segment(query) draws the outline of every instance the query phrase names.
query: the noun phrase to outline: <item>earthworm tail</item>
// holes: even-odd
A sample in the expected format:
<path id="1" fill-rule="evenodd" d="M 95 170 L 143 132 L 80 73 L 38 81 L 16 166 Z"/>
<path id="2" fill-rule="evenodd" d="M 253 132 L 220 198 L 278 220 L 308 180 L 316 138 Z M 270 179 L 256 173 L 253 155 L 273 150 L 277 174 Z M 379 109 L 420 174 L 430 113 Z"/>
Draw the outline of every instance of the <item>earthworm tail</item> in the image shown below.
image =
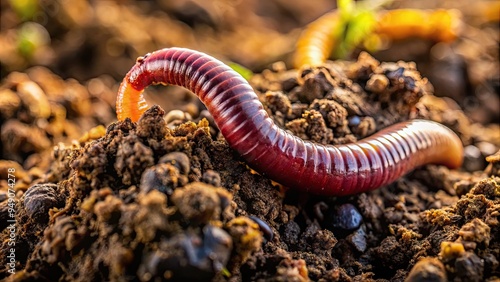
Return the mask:
<path id="1" fill-rule="evenodd" d="M 182 86 L 195 93 L 206 106 L 229 145 L 241 155 L 251 167 L 260 173 L 286 186 L 317 194 L 328 195 L 344 195 L 364 192 L 388 184 L 416 167 L 429 163 L 442 164 L 452 168 L 460 167 L 462 159 L 462 145 L 459 139 L 450 129 L 431 121 L 415 120 L 394 125 L 383 130 L 377 134 L 356 143 L 336 146 L 322 145 L 303 140 L 278 127 L 267 114 L 250 85 L 237 73 L 221 62 L 203 53 L 181 48 L 173 48 L 160 50 L 140 58 L 124 79 L 120 88 L 117 103 L 118 118 L 122 120 L 128 117 L 136 121 L 147 106 L 141 92 L 150 84 L 164 83 Z"/>
<path id="2" fill-rule="evenodd" d="M 303 66 L 319 66 L 325 62 L 334 48 L 335 42 L 335 38 L 334 33 L 340 23 L 340 18 L 339 13 L 335 10 L 324 15 L 308 25 L 306 29 L 302 33 L 296 45 L 296 49 L 294 55 L 294 63 L 296 68 L 299 68 Z"/>
<path id="3" fill-rule="evenodd" d="M 377 36 L 393 40 L 399 40 L 412 37 L 417 37 L 442 42 L 450 42 L 454 40 L 459 32 L 461 27 L 461 15 L 459 11 L 455 10 L 446 10 L 442 9 L 432 10 L 404 9 L 396 9 L 378 12 L 374 32 Z M 338 11 L 335 10 L 324 15 L 313 22 L 304 30 L 297 43 L 295 55 L 295 67 L 299 68 L 303 66 L 319 66 L 325 62 L 334 48 L 336 38 L 334 34 L 340 23 L 340 16 Z"/>

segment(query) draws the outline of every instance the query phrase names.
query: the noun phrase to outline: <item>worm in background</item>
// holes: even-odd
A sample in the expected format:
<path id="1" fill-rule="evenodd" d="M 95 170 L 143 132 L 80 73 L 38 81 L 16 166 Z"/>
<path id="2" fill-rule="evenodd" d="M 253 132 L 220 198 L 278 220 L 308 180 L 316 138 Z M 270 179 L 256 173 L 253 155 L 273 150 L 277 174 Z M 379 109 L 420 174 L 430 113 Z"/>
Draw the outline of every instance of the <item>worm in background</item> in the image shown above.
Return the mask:
<path id="1" fill-rule="evenodd" d="M 439 42 L 450 42 L 455 40 L 461 28 L 461 15 L 459 11 L 455 10 L 445 10 L 441 9 L 435 10 L 401 9 L 382 11 L 378 12 L 374 32 L 377 36 L 391 40 L 399 40 L 414 37 L 433 40 Z M 297 43 L 294 60 L 296 69 L 305 66 L 318 66 L 324 63 L 330 55 L 335 46 L 335 42 L 336 38 L 335 33 L 341 24 L 339 12 L 335 10 L 322 16 L 308 26 L 301 35 Z"/>
<path id="2" fill-rule="evenodd" d="M 184 87 L 195 93 L 206 106 L 229 145 L 241 155 L 251 167 L 263 175 L 288 187 L 307 192 L 324 195 L 345 195 L 365 192 L 390 183 L 417 167 L 429 163 L 440 164 L 457 169 L 462 163 L 462 144 L 458 137 L 447 127 L 431 121 L 415 120 L 396 124 L 356 143 L 334 146 L 319 144 L 303 140 L 278 127 L 268 115 L 251 86 L 240 75 L 218 60 L 200 52 L 179 48 L 171 48 L 157 51 L 140 58 L 125 77 L 120 87 L 117 102 L 117 113 L 119 121 L 129 117 L 136 122 L 148 106 L 141 92 L 151 84 L 171 84 Z"/>

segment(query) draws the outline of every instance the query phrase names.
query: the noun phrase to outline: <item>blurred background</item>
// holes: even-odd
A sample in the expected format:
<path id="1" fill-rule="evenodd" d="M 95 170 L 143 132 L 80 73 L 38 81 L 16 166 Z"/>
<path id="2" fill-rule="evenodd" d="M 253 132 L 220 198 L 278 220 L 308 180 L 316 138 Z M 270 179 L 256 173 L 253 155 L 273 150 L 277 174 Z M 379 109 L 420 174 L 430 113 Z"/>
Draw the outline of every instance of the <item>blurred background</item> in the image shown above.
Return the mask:
<path id="1" fill-rule="evenodd" d="M 192 48 L 226 60 L 230 60 L 256 70 L 274 61 L 285 59 L 292 50 L 301 28 L 321 15 L 335 7 L 335 1 L 329 0 L 306 1 L 262 0 L 225 0 L 205 1 L 201 0 L 115 1 L 85 0 L 10 0 L 2 1 L 1 34 L 0 40 L 2 47 L 0 58 L 2 62 L 2 77 L 14 70 L 22 70 L 32 65 L 44 65 L 65 78 L 71 77 L 80 80 L 85 80 L 104 74 L 120 79 L 132 65 L 136 57 L 157 49 L 173 46 Z"/>

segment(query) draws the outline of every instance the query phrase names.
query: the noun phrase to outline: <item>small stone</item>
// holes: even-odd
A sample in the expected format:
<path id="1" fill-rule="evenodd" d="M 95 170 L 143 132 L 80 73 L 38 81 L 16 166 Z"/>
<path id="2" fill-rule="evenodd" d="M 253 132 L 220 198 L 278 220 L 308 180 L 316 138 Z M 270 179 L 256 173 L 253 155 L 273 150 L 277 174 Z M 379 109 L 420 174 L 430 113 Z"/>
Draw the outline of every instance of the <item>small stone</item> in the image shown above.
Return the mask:
<path id="1" fill-rule="evenodd" d="M 353 116 L 348 119 L 348 124 L 349 126 L 354 127 L 359 125 L 361 120 L 359 116 Z"/>
<path id="2" fill-rule="evenodd" d="M 289 92 L 298 85 L 298 83 L 296 77 L 294 76 L 295 77 L 290 77 L 283 80 L 282 83 L 281 87 L 283 91 Z"/>
<path id="3" fill-rule="evenodd" d="M 462 279 L 459 281 L 468 282 L 478 282 L 483 281 L 484 263 L 482 259 L 475 254 L 471 252 L 466 252 L 464 255 L 456 259 L 455 263 L 455 267 L 456 275 Z"/>
<path id="4" fill-rule="evenodd" d="M 494 144 L 487 142 L 484 141 L 482 142 L 477 143 L 477 148 L 479 149 L 483 156 L 486 156 L 493 155 L 498 149 Z"/>
<path id="5" fill-rule="evenodd" d="M 353 230 L 357 229 L 360 225 L 362 221 L 362 216 L 359 212 L 355 206 L 349 203 L 346 203 L 334 209 L 326 219 L 328 221 L 330 220 L 334 229 L 336 228 L 340 228 L 344 230 Z"/>
<path id="6" fill-rule="evenodd" d="M 469 145 L 464 148 L 464 160 L 463 164 L 464 168 L 468 171 L 475 171 L 484 169 L 485 165 L 486 164 L 484 159 L 479 148 L 473 145 Z"/>
<path id="7" fill-rule="evenodd" d="M 277 62 L 276 62 L 271 65 L 271 69 L 276 72 L 282 72 L 286 71 L 287 67 L 286 69 L 286 65 L 283 61 L 279 61 Z"/>
<path id="8" fill-rule="evenodd" d="M 362 227 L 358 229 L 353 233 L 351 234 L 346 238 L 349 243 L 356 248 L 356 250 L 360 252 L 361 253 L 365 252 L 367 247 L 366 234 L 364 226 L 362 226 Z"/>
<path id="9" fill-rule="evenodd" d="M 474 186 L 475 184 L 476 183 L 469 180 L 463 180 L 463 179 L 458 181 L 453 184 L 453 187 L 459 197 L 460 196 L 467 194 Z"/>
<path id="10" fill-rule="evenodd" d="M 172 110 L 165 115 L 164 119 L 167 124 L 168 124 L 174 121 L 184 121 L 191 120 L 191 115 L 180 110 Z"/>

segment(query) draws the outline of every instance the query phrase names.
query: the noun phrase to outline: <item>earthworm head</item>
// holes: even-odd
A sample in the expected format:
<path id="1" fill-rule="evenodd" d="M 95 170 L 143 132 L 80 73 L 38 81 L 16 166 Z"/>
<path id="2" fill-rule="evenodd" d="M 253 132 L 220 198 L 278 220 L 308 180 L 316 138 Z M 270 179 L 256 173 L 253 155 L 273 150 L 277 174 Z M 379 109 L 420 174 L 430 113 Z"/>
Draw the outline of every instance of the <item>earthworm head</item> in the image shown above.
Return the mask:
<path id="1" fill-rule="evenodd" d="M 128 117 L 134 122 L 138 121 L 139 117 L 147 110 L 148 106 L 143 94 L 144 89 L 148 86 L 142 79 L 136 79 L 140 75 L 144 76 L 143 64 L 144 60 L 149 54 L 145 55 L 147 56 L 137 58 L 135 66 L 127 73 L 119 88 L 116 104 L 117 120 L 123 120 Z"/>
<path id="2" fill-rule="evenodd" d="M 123 120 L 127 117 L 130 117 L 135 123 L 139 118 L 146 110 L 148 106 L 144 98 L 143 90 L 138 90 L 133 87 L 125 80 L 121 84 L 119 90 L 119 94 L 116 107 L 117 115 L 118 120 Z M 131 107 L 125 104 L 128 103 L 134 103 L 140 105 L 137 107 Z M 131 97 L 128 99 L 124 99 L 124 97 Z"/>

